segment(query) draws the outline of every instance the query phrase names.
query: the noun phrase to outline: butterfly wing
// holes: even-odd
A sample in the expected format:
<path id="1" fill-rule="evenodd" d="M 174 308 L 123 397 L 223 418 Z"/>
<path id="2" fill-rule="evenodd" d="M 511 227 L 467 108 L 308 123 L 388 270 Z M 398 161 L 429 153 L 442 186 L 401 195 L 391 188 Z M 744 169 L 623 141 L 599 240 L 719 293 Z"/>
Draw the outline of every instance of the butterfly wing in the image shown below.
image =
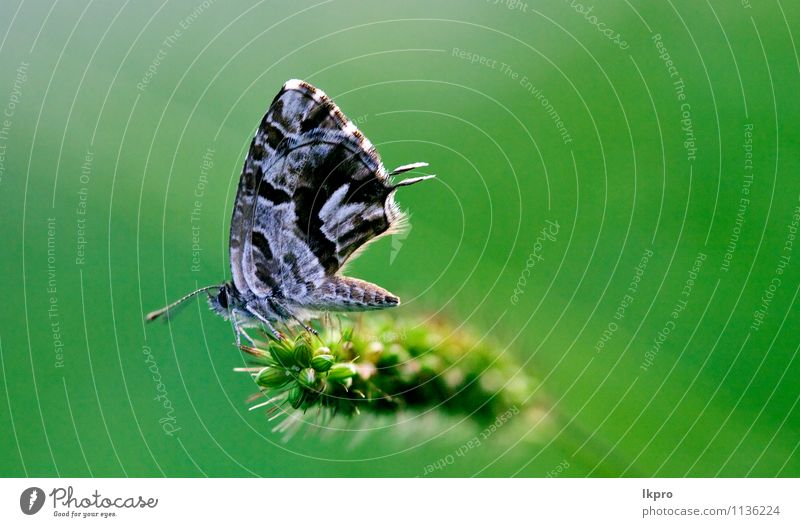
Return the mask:
<path id="1" fill-rule="evenodd" d="M 394 188 L 387 182 L 388 176 L 373 148 L 367 150 L 360 141 L 341 131 L 313 130 L 291 140 L 280 147 L 269 164 L 257 171 L 262 175 L 256 196 L 250 243 L 245 246 L 243 262 L 244 275 L 250 289 L 259 295 L 276 294 L 290 304 L 317 309 L 357 309 L 397 304 L 397 298 L 374 285 L 335 276 L 357 250 L 387 231 L 401 220 L 402 214 L 393 199 Z"/>
<path id="2" fill-rule="evenodd" d="M 323 92 L 302 81 L 288 81 L 269 108 L 253 141 L 242 175 L 231 230 L 231 263 L 236 287 L 249 289 L 257 296 L 275 298 L 287 309 L 334 310 L 359 310 L 385 307 L 399 304 L 397 297 L 374 284 L 338 275 L 344 264 L 369 242 L 403 224 L 403 214 L 393 200 L 394 188 L 424 179 L 418 178 L 393 185 L 374 147 Z M 395 173 L 416 168 L 416 164 L 401 168 Z"/>
<path id="3" fill-rule="evenodd" d="M 265 165 L 271 165 L 278 148 L 310 130 L 337 130 L 356 138 L 363 136 L 323 92 L 300 80 L 287 81 L 274 99 L 263 118 L 253 139 L 242 171 L 233 210 L 230 233 L 230 260 L 233 283 L 240 292 L 250 289 L 243 265 L 246 246 L 250 241 L 255 214 L 256 200 Z"/>

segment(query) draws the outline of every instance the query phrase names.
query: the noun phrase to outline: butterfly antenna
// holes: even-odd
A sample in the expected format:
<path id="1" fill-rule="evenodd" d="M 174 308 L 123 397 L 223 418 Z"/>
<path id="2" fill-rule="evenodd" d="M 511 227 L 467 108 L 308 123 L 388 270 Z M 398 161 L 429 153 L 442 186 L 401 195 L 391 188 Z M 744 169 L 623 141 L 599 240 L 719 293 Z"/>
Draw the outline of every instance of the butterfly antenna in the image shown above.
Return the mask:
<path id="1" fill-rule="evenodd" d="M 147 314 L 145 318 L 148 322 L 154 320 L 185 301 L 202 292 L 212 289 L 221 287 L 218 285 L 209 285 L 211 286 L 206 286 L 189 293 L 172 303 L 158 310 L 153 311 Z"/>
<path id="2" fill-rule="evenodd" d="M 435 175 L 425 175 L 427 176 L 422 176 L 408 179 L 401 181 L 393 185 L 392 188 L 396 188 L 410 185 L 426 180 L 431 179 L 435 177 Z"/>
<path id="3" fill-rule="evenodd" d="M 389 175 L 395 175 L 419 168 L 422 168 L 428 166 L 428 163 L 424 162 L 416 162 L 409 164 L 403 165 L 396 168 L 389 173 Z"/>
<path id="4" fill-rule="evenodd" d="M 392 176 L 420 168 L 428 166 L 428 163 L 424 162 L 417 162 L 397 167 L 388 174 Z M 406 179 L 393 185 L 392 188 L 411 185 L 435 177 L 434 175 L 427 175 L 418 177 Z"/>

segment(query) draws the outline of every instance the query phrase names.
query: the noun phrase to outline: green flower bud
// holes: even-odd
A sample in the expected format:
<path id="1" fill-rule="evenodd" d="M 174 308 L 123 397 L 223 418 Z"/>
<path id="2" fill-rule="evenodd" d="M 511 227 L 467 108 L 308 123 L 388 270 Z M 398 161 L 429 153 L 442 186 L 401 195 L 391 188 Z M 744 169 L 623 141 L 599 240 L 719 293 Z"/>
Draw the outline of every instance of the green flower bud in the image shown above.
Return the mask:
<path id="1" fill-rule="evenodd" d="M 365 359 L 372 363 L 377 363 L 380 359 L 381 355 L 384 350 L 384 344 L 378 341 L 370 342 L 366 348 Z"/>
<path id="2" fill-rule="evenodd" d="M 417 384 L 420 380 L 418 376 L 421 370 L 420 364 L 417 359 L 411 359 L 397 366 L 398 377 L 405 383 L 413 384 Z"/>
<path id="3" fill-rule="evenodd" d="M 410 359 L 411 357 L 407 350 L 400 344 L 394 343 L 387 347 L 378 358 L 376 363 L 381 367 L 391 367 L 406 361 Z"/>
<path id="4" fill-rule="evenodd" d="M 267 365 L 271 364 L 270 359 L 270 355 L 261 349 L 243 345 L 239 347 L 243 352 L 247 353 L 250 357 L 250 361 L 259 364 L 263 365 Z"/>
<path id="5" fill-rule="evenodd" d="M 305 368 L 299 372 L 297 379 L 300 384 L 306 388 L 313 389 L 316 383 L 317 379 L 316 373 L 314 369 L 310 368 Z"/>
<path id="6" fill-rule="evenodd" d="M 344 329 L 341 336 L 342 336 L 342 341 L 347 342 L 349 342 L 353 340 L 353 338 L 354 328 L 350 327 Z"/>
<path id="7" fill-rule="evenodd" d="M 433 349 L 439 346 L 443 343 L 444 339 L 441 335 L 435 332 L 429 332 L 425 337 L 425 343 L 426 347 Z"/>
<path id="8" fill-rule="evenodd" d="M 429 375 L 436 375 L 445 368 L 442 358 L 432 353 L 430 353 L 420 358 L 421 371 Z"/>
<path id="9" fill-rule="evenodd" d="M 296 409 L 302 405 L 304 398 L 305 392 L 299 384 L 293 385 L 288 394 L 288 398 L 287 399 L 291 406 Z"/>
<path id="10" fill-rule="evenodd" d="M 286 370 L 282 368 L 270 367 L 265 367 L 260 371 L 256 377 L 256 382 L 261 386 L 272 388 L 276 388 L 284 385 L 292 379 Z"/>
<path id="11" fill-rule="evenodd" d="M 275 361 L 282 366 L 288 368 L 294 365 L 295 363 L 293 351 L 287 347 L 283 342 L 271 342 L 269 348 L 270 353 Z"/>
<path id="12" fill-rule="evenodd" d="M 352 377 L 356 374 L 356 367 L 351 363 L 338 363 L 333 365 L 328 372 L 328 379 L 335 381 L 341 382 Z"/>
<path id="13" fill-rule="evenodd" d="M 313 354 L 311 348 L 303 341 L 296 343 L 294 351 L 294 356 L 296 363 L 302 367 L 307 368 L 310 364 Z"/>
<path id="14" fill-rule="evenodd" d="M 314 356 L 323 355 L 332 355 L 332 353 L 329 347 L 325 346 L 321 346 L 314 351 Z"/>
<path id="15" fill-rule="evenodd" d="M 351 359 L 353 355 L 352 352 L 355 348 L 354 342 L 350 341 L 344 341 L 341 345 L 341 352 L 347 357 Z"/>
<path id="16" fill-rule="evenodd" d="M 329 354 L 322 354 L 314 357 L 311 361 L 311 365 L 314 370 L 321 372 L 326 372 L 331 368 L 335 361 L 334 356 Z"/>

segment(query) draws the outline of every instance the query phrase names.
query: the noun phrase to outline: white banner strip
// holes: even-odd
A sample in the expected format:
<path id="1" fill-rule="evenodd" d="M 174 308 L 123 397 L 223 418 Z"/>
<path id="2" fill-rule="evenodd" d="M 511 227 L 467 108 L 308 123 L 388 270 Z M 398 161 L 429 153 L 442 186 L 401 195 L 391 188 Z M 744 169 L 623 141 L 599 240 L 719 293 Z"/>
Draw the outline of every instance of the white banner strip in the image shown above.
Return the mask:
<path id="1" fill-rule="evenodd" d="M 0 526 L 58 523 L 64 525 L 102 524 L 112 526 L 198 522 L 208 526 L 221 521 L 227 527 L 240 525 L 283 526 L 405 526 L 442 520 L 447 525 L 560 525 L 570 522 L 582 522 L 586 525 L 800 525 L 797 500 L 800 483 L 793 479 L 362 479 L 1 479 L 2 505 L 0 512 Z"/>

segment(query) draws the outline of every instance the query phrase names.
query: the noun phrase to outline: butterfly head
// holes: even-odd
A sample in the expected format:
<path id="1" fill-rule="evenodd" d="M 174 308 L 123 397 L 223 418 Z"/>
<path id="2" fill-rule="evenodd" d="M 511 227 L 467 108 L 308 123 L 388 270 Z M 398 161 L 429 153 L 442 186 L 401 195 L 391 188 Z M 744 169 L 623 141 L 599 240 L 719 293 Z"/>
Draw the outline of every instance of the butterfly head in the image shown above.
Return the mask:
<path id="1" fill-rule="evenodd" d="M 232 309 L 239 307 L 240 301 L 239 295 L 232 283 L 224 283 L 219 288 L 216 293 L 209 293 L 209 304 L 212 310 L 224 318 L 228 319 Z"/>

